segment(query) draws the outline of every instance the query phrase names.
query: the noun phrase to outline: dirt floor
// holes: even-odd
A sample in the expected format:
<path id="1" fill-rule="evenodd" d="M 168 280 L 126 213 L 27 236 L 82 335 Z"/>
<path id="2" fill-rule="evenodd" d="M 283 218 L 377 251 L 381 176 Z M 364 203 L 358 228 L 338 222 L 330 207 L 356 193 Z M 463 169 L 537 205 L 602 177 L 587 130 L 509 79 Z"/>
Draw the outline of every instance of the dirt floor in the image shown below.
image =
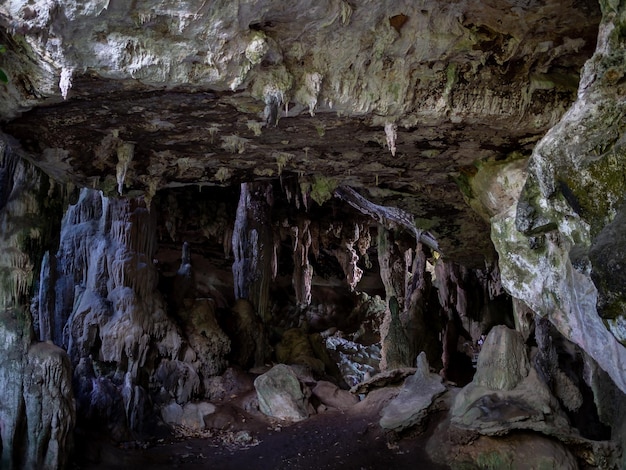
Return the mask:
<path id="1" fill-rule="evenodd" d="M 90 449 L 77 449 L 79 453 L 93 453 L 76 460 L 84 462 L 74 464 L 74 470 L 119 469 L 231 469 L 235 470 L 292 469 L 340 469 L 371 470 L 385 468 L 400 469 L 444 469 L 448 467 L 432 463 L 424 449 L 428 438 L 445 413 L 439 412 L 432 415 L 425 432 L 399 436 L 383 431 L 378 424 L 381 408 L 397 393 L 396 389 L 388 388 L 371 392 L 367 398 L 347 411 L 329 409 L 298 423 L 289 424 L 271 420 L 257 413 L 246 413 L 236 402 L 224 404 L 218 408 L 222 418 L 230 422 L 226 429 L 202 432 L 202 438 L 181 434 L 120 445 L 105 443 Z"/>

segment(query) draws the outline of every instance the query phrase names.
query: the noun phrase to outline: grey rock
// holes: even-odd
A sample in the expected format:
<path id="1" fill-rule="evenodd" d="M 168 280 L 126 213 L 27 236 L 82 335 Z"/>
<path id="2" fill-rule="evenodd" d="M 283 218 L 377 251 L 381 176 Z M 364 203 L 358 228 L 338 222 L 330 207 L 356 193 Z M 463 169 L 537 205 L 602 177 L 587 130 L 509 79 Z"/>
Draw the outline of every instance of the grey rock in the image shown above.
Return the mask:
<path id="1" fill-rule="evenodd" d="M 182 422 L 183 412 L 183 407 L 175 401 L 173 401 L 161 408 L 161 415 L 164 422 L 171 425 L 178 425 Z"/>
<path id="2" fill-rule="evenodd" d="M 318 398 L 321 403 L 329 407 L 345 410 L 355 405 L 359 401 L 357 397 L 349 392 L 350 391 L 340 389 L 337 385 L 327 381 L 318 381 L 312 390 L 312 394 Z"/>
<path id="3" fill-rule="evenodd" d="M 401 431 L 415 426 L 419 426 L 427 415 L 429 407 L 435 398 L 445 392 L 446 388 L 442 383 L 442 377 L 430 372 L 425 353 L 421 352 L 417 359 L 417 370 L 414 375 L 407 378 L 399 394 L 383 409 L 380 424 L 381 428 L 397 431 Z"/>
<path id="4" fill-rule="evenodd" d="M 298 421 L 308 418 L 310 406 L 307 396 L 303 393 L 301 385 L 296 375 L 289 366 L 282 364 L 278 364 L 271 369 L 266 373 L 256 378 L 254 384 L 258 397 L 260 410 L 265 414 L 272 417 L 285 420 Z"/>
<path id="5" fill-rule="evenodd" d="M 26 461 L 23 468 L 52 469 L 64 468 L 68 462 L 75 419 L 74 399 L 71 385 L 72 375 L 69 357 L 64 350 L 50 343 L 34 343 L 29 349 L 24 378 L 24 397 L 28 442 Z"/>
<path id="6" fill-rule="evenodd" d="M 529 366 L 525 345 L 520 334 L 516 331 L 501 325 L 493 328 L 485 340 L 478 358 L 477 369 L 474 379 L 475 384 L 496 390 L 511 390 L 528 374 Z"/>
<path id="7" fill-rule="evenodd" d="M 193 431 L 200 431 L 205 429 L 205 418 L 216 412 L 216 407 L 212 403 L 204 402 L 189 402 L 183 406 L 173 401 L 161 408 L 161 414 L 163 421 L 170 425 L 181 426 Z"/>

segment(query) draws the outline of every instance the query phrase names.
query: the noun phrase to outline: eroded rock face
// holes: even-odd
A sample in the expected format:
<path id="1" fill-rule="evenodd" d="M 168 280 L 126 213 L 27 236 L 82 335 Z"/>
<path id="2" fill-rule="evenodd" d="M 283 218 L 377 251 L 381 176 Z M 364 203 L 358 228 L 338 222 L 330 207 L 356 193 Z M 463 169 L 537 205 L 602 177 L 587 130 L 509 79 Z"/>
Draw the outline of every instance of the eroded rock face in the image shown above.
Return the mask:
<path id="1" fill-rule="evenodd" d="M 528 375 L 529 365 L 526 349 L 520 334 L 514 330 L 510 329 L 505 326 L 496 326 L 491 331 L 484 342 L 477 364 L 477 371 L 473 381 L 478 385 L 497 390 L 509 390 L 514 388 Z"/>
<path id="2" fill-rule="evenodd" d="M 62 224 L 62 242 L 57 253 L 50 256 L 56 269 L 49 272 L 54 290 L 39 292 L 40 304 L 56 306 L 54 310 L 46 313 L 54 319 L 54 323 L 66 326 L 56 329 L 53 339 L 67 348 L 75 366 L 87 361 L 76 377 L 81 416 L 106 422 L 115 428 L 115 438 L 126 438 L 128 430 L 141 430 L 147 412 L 154 402 L 174 400 L 182 405 L 205 393 L 204 381 L 226 369 L 225 355 L 230 351 L 230 340 L 217 324 L 214 301 L 193 296 L 191 257 L 183 252 L 181 265 L 172 281 L 174 288 L 167 303 L 158 288 L 159 275 L 153 261 L 156 247 L 156 217 L 138 199 L 107 199 L 98 191 L 82 190 L 77 203 L 68 209 Z"/>
<path id="3" fill-rule="evenodd" d="M 36 110 L 9 124 L 5 131 L 23 141 L 24 151 L 56 177 L 110 192 L 140 192 L 150 195 L 169 184 L 230 183 L 290 175 L 311 186 L 313 198 L 322 198 L 339 183 L 361 188 L 371 200 L 407 209 L 421 219 L 419 225 L 441 234 L 443 251 L 476 263 L 492 249 L 483 235 L 487 228 L 466 206 L 453 180 L 479 160 L 498 160 L 515 151 L 527 156 L 536 140 L 559 119 L 573 99 L 580 67 L 593 51 L 599 14 L 596 2 L 533 2 L 526 4 L 505 1 L 410 4 L 336 1 L 308 2 L 220 5 L 194 0 L 183 5 L 167 0 L 119 5 L 97 0 L 78 3 L 10 0 L 0 7 L 8 51 L 2 63 L 11 79 L 1 99 L 2 119 L 14 119 L 21 110 L 44 103 L 52 106 Z"/>
<path id="4" fill-rule="evenodd" d="M 506 290 L 516 298 L 516 321 L 526 339 L 531 329 L 527 308 L 546 317 L 604 368 L 622 391 L 626 393 L 622 275 L 624 116 L 623 5 L 602 1 L 603 18 L 596 54 L 585 67 L 576 103 L 535 149 L 527 169 L 525 162 L 537 140 L 560 119 L 576 97 L 579 68 L 593 51 L 600 14 L 596 2 L 359 2 L 341 0 L 220 4 L 213 2 L 60 2 L 7 0 L 0 7 L 0 42 L 8 48 L 0 64 L 11 80 L 0 91 L 1 147 L 10 143 L 57 181 L 104 191 L 84 191 L 64 220 L 58 252 L 49 244 L 42 200 L 65 201 L 56 185 L 38 193 L 28 185 L 40 180 L 31 167 L 12 162 L 0 164 L 0 218 L 0 274 L 7 325 L 6 357 L 17 359 L 2 369 L 14 408 L 2 408 L 4 460 L 17 444 L 20 412 L 30 406 L 23 398 L 23 371 L 61 366 L 64 355 L 55 353 L 55 364 L 36 366 L 25 358 L 47 346 L 31 346 L 29 302 L 34 276 L 41 275 L 33 311 L 37 335 L 67 348 L 74 365 L 79 411 L 84 416 L 122 425 L 110 434 L 125 438 L 154 403 L 184 408 L 191 398 L 216 394 L 216 377 L 225 367 L 230 342 L 218 323 L 218 308 L 229 308 L 230 295 L 193 280 L 194 264 L 186 251 L 168 289 L 161 290 L 155 261 L 156 217 L 147 210 L 159 191 L 182 185 L 221 185 L 239 189 L 241 183 L 283 188 L 288 202 L 307 212 L 273 227 L 251 215 L 240 228 L 198 221 L 207 238 L 218 233 L 228 258 L 231 234 L 251 245 L 264 254 L 260 269 L 245 261 L 235 266 L 235 278 L 251 266 L 255 279 L 238 278 L 234 295 L 254 302 L 251 316 L 241 315 L 242 351 L 230 357 L 245 366 L 263 362 L 267 344 L 258 322 L 274 319 L 283 331 L 296 325 L 301 310 L 277 314 L 269 309 L 267 281 L 278 277 L 281 244 L 293 249 L 290 258 L 297 267 L 289 272 L 299 310 L 307 308 L 316 296 L 314 271 L 334 256 L 351 291 L 367 276 L 373 223 L 355 219 L 317 223 L 329 200 L 346 202 L 388 230 L 403 231 L 448 258 L 475 267 L 494 259 L 487 231 L 490 217 Z M 456 413 L 460 425 L 475 423 L 486 434 L 526 428 L 559 435 L 562 417 L 550 393 L 529 366 L 519 337 L 502 343 L 505 351 L 494 364 L 514 370 L 504 381 L 484 364 Z M 441 262 L 437 301 L 429 298 L 424 253 L 412 245 L 396 252 L 402 266 L 384 279 L 386 296 L 403 295 L 402 328 L 417 330 L 427 322 L 435 335 L 442 330 L 423 315 L 429 301 L 446 316 L 442 362 L 446 378 L 464 332 L 470 344 L 484 331 L 468 311 L 501 295 L 499 280 L 482 279 L 479 287 L 488 290 L 475 304 L 469 299 L 468 268 Z M 377 369 L 377 345 L 362 346 L 331 335 L 337 349 L 353 347 L 362 364 L 350 363 L 351 385 Z M 300 318 L 338 324 L 343 312 L 331 300 L 308 309 Z M 66 403 L 67 373 L 56 380 L 64 392 L 56 396 L 46 387 L 28 392 L 72 415 Z M 589 374 L 592 388 L 606 401 L 601 374 Z M 60 448 L 69 428 L 57 427 L 49 435 Z M 169 219 L 160 230 L 174 242 L 177 222 Z M 13 174 L 23 172 L 22 186 L 13 186 Z M 409 349 L 425 343 L 413 333 Z M 275 206 L 267 197 L 262 219 Z M 572 396 L 565 400 L 575 409 L 581 397 Z M 50 415 L 31 411 L 48 426 Z M 572 459 L 556 448 L 564 465 Z M 429 344 L 428 353 L 436 356 L 440 349 Z M 64 458 L 40 454 L 35 459 Z M 525 396 L 538 390 L 535 402 Z"/>
<path id="5" fill-rule="evenodd" d="M 492 219 L 492 239 L 500 255 L 503 283 L 508 292 L 522 300 L 534 311 L 549 318 L 559 331 L 582 348 L 606 370 L 622 391 L 626 391 L 626 383 L 623 372 L 626 362 L 623 331 L 622 293 L 617 272 L 622 259 L 622 239 L 617 234 L 621 227 L 624 186 L 623 180 L 625 91 L 623 45 L 624 11 L 603 2 L 604 18 L 601 25 L 596 54 L 585 64 L 577 101 L 558 124 L 537 145 L 528 166 L 528 177 L 518 202 Z"/>
<path id="6" fill-rule="evenodd" d="M 51 344 L 37 342 L 34 336 L 29 297 L 38 263 L 37 256 L 51 244 L 58 222 L 55 218 L 59 204 L 65 197 L 60 187 L 50 183 L 48 178 L 28 163 L 15 157 L 10 148 L 0 146 L 0 178 L 2 185 L 0 192 L 0 224 L 3 228 L 0 232 L 0 282 L 2 289 L 0 300 L 0 385 L 2 397 L 0 404 L 0 467 L 5 468 L 63 468 L 68 463 L 75 420 L 70 364 L 66 352 Z M 59 198 L 54 202 L 44 202 L 44 194 Z"/>

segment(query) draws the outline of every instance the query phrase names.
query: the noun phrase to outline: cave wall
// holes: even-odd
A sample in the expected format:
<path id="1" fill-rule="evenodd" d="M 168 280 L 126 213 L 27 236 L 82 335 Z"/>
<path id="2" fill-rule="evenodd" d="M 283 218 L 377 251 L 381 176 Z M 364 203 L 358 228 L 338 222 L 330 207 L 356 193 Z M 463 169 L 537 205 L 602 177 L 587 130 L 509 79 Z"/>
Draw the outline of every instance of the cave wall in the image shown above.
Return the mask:
<path id="1" fill-rule="evenodd" d="M 247 364 L 250 357 L 231 354 L 238 325 L 228 329 L 228 317 L 264 333 L 250 337 L 260 365 L 269 339 L 305 322 L 317 332 L 362 322 L 357 292 L 377 292 L 387 304 L 371 326 L 383 345 L 384 361 L 406 366 L 422 348 L 446 376 L 464 333 L 471 344 L 488 331 L 490 315 L 509 311 L 507 294 L 513 297 L 513 321 L 528 341 L 535 313 L 546 318 L 584 351 L 584 377 L 595 396 L 601 421 L 620 431 L 622 411 L 610 414 L 607 404 L 624 399 L 625 324 L 623 279 L 625 58 L 626 5 L 601 0 L 602 17 L 595 54 L 585 65 L 578 87 L 576 65 L 592 52 L 587 38 L 597 12 L 589 2 L 531 2 L 511 9 L 508 2 L 380 6 L 378 1 L 356 9 L 351 2 L 329 1 L 312 8 L 298 1 L 282 12 L 271 1 L 258 10 L 240 1 L 236 6 L 198 2 L 196 14 L 175 2 L 141 3 L 131 12 L 125 4 L 95 1 L 54 3 L 9 1 L 0 6 L 3 42 L 9 47 L 2 64 L 12 79 L 0 95 L 5 130 L 21 138 L 15 152 L 34 161 L 55 180 L 96 188 L 73 192 L 70 185 L 55 183 L 6 148 L 11 139 L 3 133 L 0 184 L 4 357 L 2 371 L 9 399 L 2 407 L 2 460 L 7 465 L 65 463 L 68 438 L 74 422 L 72 392 L 77 400 L 79 422 L 103 425 L 118 440 L 144 428 L 161 405 L 213 398 L 215 380 L 234 359 Z M 240 210 L 200 211 L 193 241 L 182 210 L 175 208 L 172 187 L 199 183 L 236 187 Z M 54 446 L 41 441 L 36 422 L 52 432 Z M 485 232 L 485 220 L 491 223 L 491 240 L 498 253 L 497 265 Z M 206 261 L 221 249 L 225 259 L 219 267 Z M 471 251 L 472 268 L 453 262 Z M 262 190 L 239 194 L 240 182 Z M 324 137 L 333 143 L 332 151 L 317 145 Z M 371 201 L 340 182 L 361 188 Z M 571 12 L 561 23 L 556 10 Z M 59 416 L 46 415 L 46 408 L 59 409 Z M 515 14 L 501 15 L 503 4 Z M 525 160 L 540 135 L 547 133 Z M 440 247 L 445 259 L 434 260 Z M 28 383 L 35 376 L 43 387 Z"/>
<path id="2" fill-rule="evenodd" d="M 626 356 L 621 333 L 622 316 L 618 268 L 622 254 L 619 231 L 624 191 L 623 169 L 624 163 L 624 93 L 626 89 L 623 81 L 624 8 L 602 3 L 604 17 L 601 24 L 596 53 L 584 66 L 577 100 L 558 125 L 551 129 L 534 150 L 528 165 L 528 175 L 518 201 L 492 219 L 492 238 L 500 255 L 503 283 L 512 295 L 522 300 L 539 315 L 548 317 L 564 335 L 580 346 L 607 371 L 622 390 L 626 392 L 626 384 L 623 373 Z"/>
<path id="3" fill-rule="evenodd" d="M 55 243 L 61 207 L 67 198 L 64 186 L 56 183 L 32 165 L 16 156 L 7 142 L 0 144 L 0 284 L 0 386 L 3 399 L 0 403 L 0 441 L 2 445 L 0 464 L 3 468 L 62 468 L 69 462 L 75 419 L 75 411 L 70 360 L 64 350 L 50 343 L 43 343 L 36 340 L 32 323 L 31 306 L 31 294 L 38 277 L 43 251 Z"/>
<path id="4" fill-rule="evenodd" d="M 586 387 L 593 389 L 601 421 L 614 429 L 614 439 L 624 442 L 623 405 L 626 386 L 624 371 L 625 363 L 622 267 L 623 263 L 624 159 L 626 84 L 624 80 L 626 5 L 600 1 L 603 13 L 596 52 L 583 68 L 577 100 L 556 126 L 551 129 L 535 148 L 527 166 L 527 176 L 517 179 L 525 184 L 515 201 L 492 218 L 492 239 L 500 256 L 503 285 L 509 293 L 538 315 L 547 318 L 561 333 L 584 351 Z M 607 408 L 615 410 L 608 415 Z"/>

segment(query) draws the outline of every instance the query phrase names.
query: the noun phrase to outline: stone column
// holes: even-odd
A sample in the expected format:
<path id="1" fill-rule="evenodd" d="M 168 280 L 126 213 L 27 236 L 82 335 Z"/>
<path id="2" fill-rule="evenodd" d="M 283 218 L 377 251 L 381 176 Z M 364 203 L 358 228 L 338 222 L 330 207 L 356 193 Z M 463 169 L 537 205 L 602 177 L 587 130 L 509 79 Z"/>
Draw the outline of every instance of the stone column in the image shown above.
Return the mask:
<path id="1" fill-rule="evenodd" d="M 237 211 L 232 242 L 234 255 L 233 271 L 235 295 L 236 299 L 245 299 L 252 303 L 258 315 L 266 322 L 270 319 L 269 288 L 272 279 L 273 247 L 273 233 L 271 225 L 271 213 L 273 202 L 272 185 L 265 183 L 242 183 L 240 197 Z"/>
<path id="2" fill-rule="evenodd" d="M 7 470 L 22 468 L 63 468 L 67 461 L 74 422 L 74 412 L 71 388 L 71 373 L 67 356 L 63 350 L 56 348 L 54 356 L 45 359 L 64 366 L 45 371 L 36 365 L 39 355 L 33 353 L 47 343 L 35 343 L 32 315 L 30 309 L 33 293 L 33 281 L 37 275 L 43 252 L 49 247 L 61 214 L 55 211 L 64 199 L 62 188 L 51 183 L 45 175 L 13 154 L 0 134 L 0 238 L 0 397 L 0 467 Z"/>

